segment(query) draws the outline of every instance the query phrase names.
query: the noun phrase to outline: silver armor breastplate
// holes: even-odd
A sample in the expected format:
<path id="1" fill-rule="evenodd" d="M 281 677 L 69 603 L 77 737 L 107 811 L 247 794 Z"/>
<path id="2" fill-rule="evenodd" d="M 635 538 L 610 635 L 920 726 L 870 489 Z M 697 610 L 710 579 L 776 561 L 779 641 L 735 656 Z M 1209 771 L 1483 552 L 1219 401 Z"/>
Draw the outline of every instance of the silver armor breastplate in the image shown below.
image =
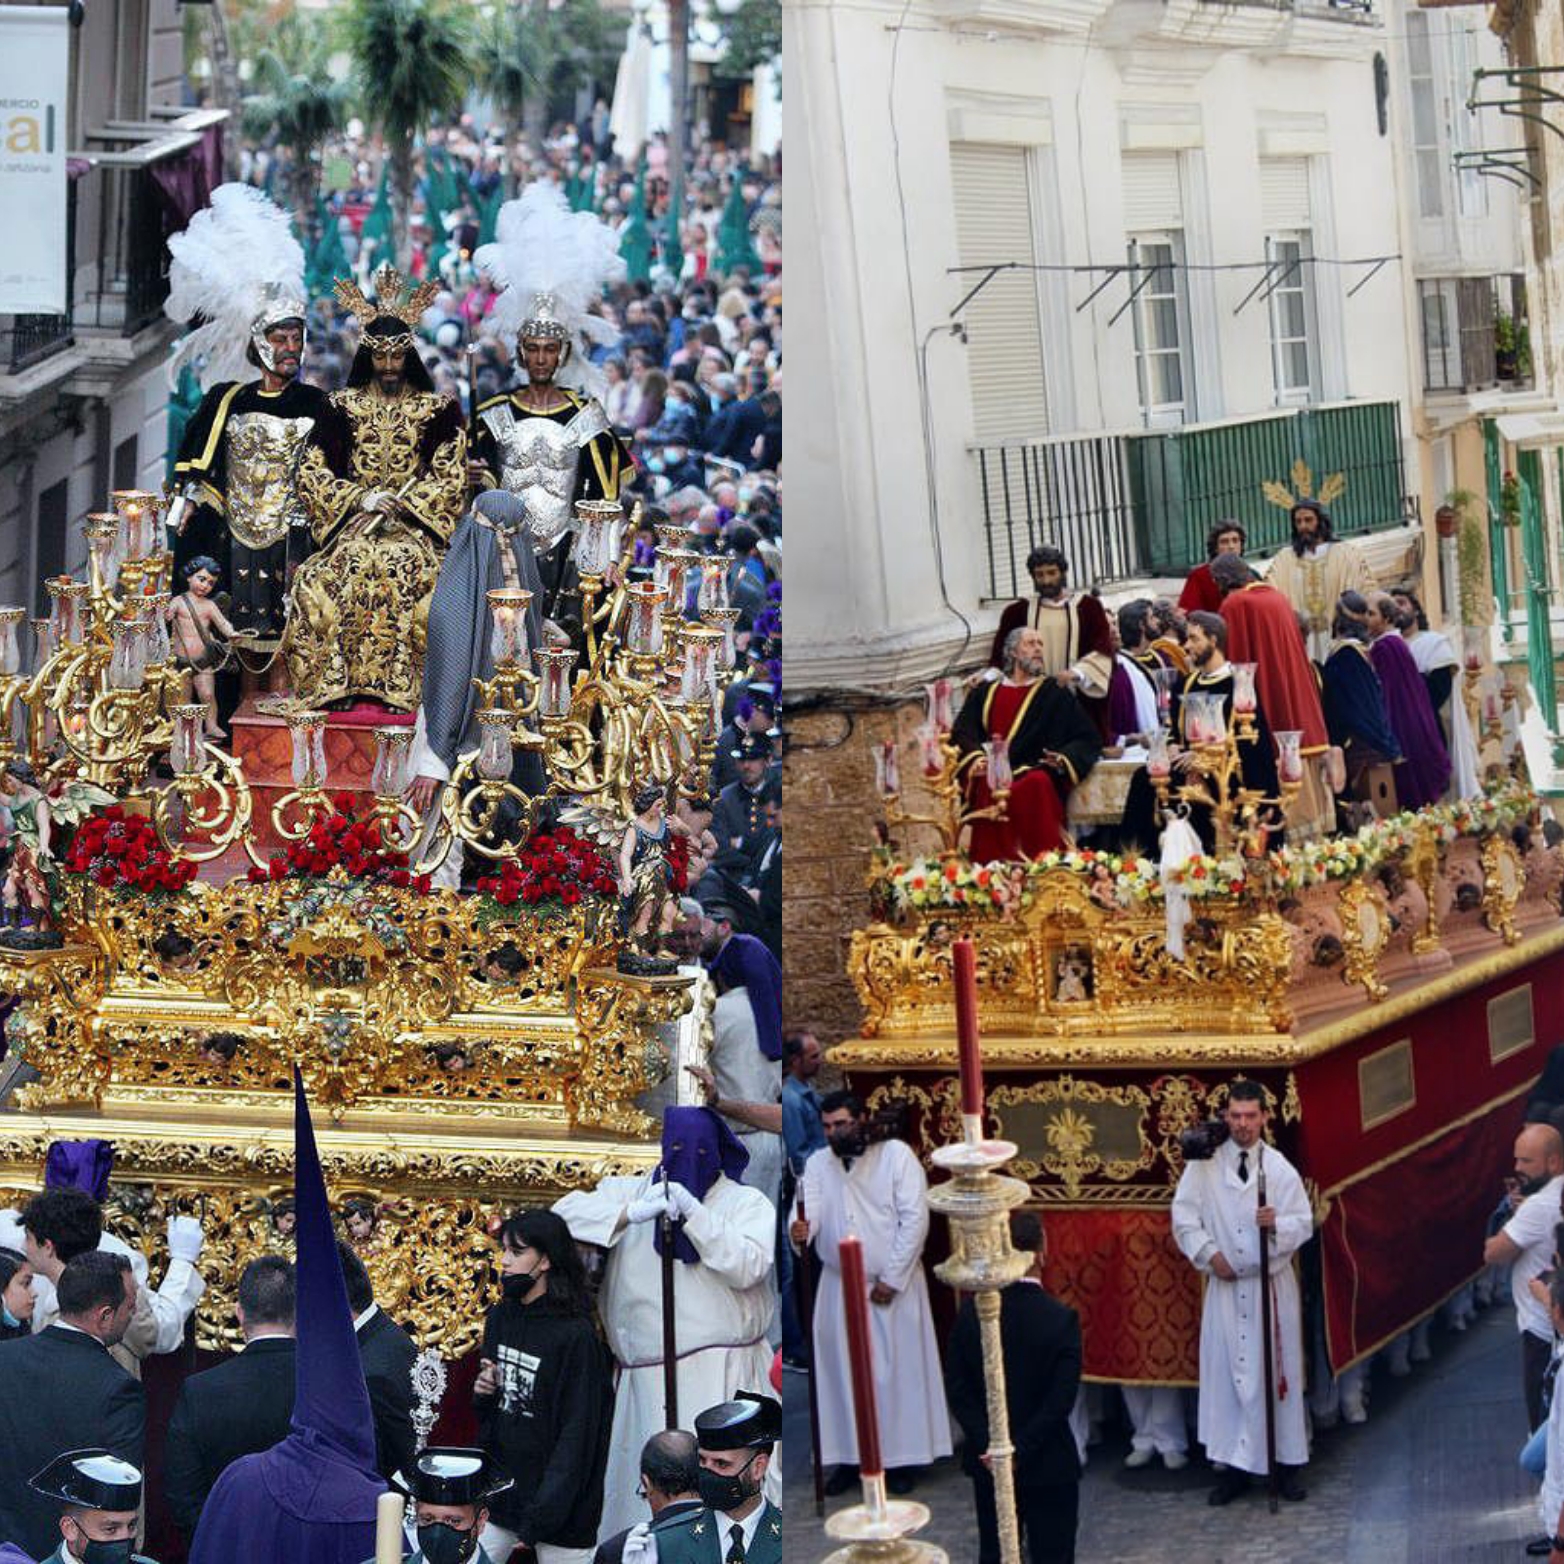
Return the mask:
<path id="1" fill-rule="evenodd" d="M 255 550 L 266 549 L 282 540 L 301 513 L 295 484 L 297 463 L 315 421 L 309 417 L 285 418 L 262 412 L 247 412 L 229 418 L 226 428 L 226 477 L 227 523 L 237 541 Z"/>
<path id="2" fill-rule="evenodd" d="M 540 549 L 553 545 L 573 524 L 572 506 L 582 449 L 589 440 L 607 429 L 606 416 L 598 403 L 588 400 L 566 424 L 542 416 L 517 417 L 514 404 L 506 401 L 479 414 L 494 438 L 500 453 L 499 485 L 525 500 L 528 526 Z"/>

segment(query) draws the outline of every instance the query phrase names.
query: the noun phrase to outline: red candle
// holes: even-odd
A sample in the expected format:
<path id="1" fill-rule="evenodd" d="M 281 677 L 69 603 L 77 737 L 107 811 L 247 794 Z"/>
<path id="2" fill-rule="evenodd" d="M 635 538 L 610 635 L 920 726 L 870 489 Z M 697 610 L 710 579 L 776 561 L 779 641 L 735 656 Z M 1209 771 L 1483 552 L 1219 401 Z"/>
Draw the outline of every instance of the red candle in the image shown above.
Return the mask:
<path id="1" fill-rule="evenodd" d="M 978 1002 L 976 980 L 975 950 L 971 939 L 963 938 L 953 942 L 957 1029 L 961 1090 L 961 1113 L 966 1116 L 982 1115 L 984 1094 L 978 1017 Z"/>
<path id="2" fill-rule="evenodd" d="M 838 1251 L 846 1313 L 846 1327 L 850 1361 L 860 1474 L 865 1478 L 880 1476 L 885 1471 L 881 1456 L 868 1313 L 868 1290 L 861 1241 L 853 1236 L 840 1240 Z"/>

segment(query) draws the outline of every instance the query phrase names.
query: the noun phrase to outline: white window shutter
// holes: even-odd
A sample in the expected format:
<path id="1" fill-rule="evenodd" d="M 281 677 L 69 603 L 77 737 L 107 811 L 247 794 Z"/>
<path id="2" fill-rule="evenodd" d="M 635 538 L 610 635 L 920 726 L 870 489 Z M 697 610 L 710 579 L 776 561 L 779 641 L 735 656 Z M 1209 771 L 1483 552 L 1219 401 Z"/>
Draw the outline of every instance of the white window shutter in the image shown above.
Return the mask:
<path id="1" fill-rule="evenodd" d="M 1291 158 L 1262 158 L 1259 163 L 1262 225 L 1266 233 L 1303 231 L 1311 228 L 1308 159 L 1301 157 Z"/>
<path id="2" fill-rule="evenodd" d="M 973 402 L 976 439 L 986 445 L 1034 440 L 1048 434 L 1048 414 L 1036 274 L 1027 269 L 999 273 L 962 312 L 969 335 L 965 350 Z M 1026 147 L 956 142 L 950 146 L 960 264 L 964 267 L 1016 262 L 1028 267 L 1035 262 L 1033 216 Z M 980 280 L 982 272 L 964 272 L 955 280 L 964 292 Z"/>
<path id="3" fill-rule="evenodd" d="M 1183 228 L 1178 159 L 1179 155 L 1176 151 L 1128 152 L 1121 160 L 1125 231 L 1130 234 L 1179 230 Z"/>

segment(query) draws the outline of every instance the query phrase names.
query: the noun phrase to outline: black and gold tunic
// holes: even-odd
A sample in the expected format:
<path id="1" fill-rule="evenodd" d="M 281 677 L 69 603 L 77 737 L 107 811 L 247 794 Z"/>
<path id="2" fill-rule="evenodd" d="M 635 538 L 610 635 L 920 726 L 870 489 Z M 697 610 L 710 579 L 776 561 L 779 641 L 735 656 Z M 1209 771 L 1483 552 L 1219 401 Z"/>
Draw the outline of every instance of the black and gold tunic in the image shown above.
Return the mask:
<path id="1" fill-rule="evenodd" d="M 420 695 L 429 603 L 443 551 L 463 511 L 466 492 L 466 437 L 457 403 L 435 394 L 410 389 L 389 400 L 373 385 L 333 392 L 300 463 L 299 493 L 318 552 L 296 573 L 285 650 L 295 698 L 312 706 L 367 697 L 404 712 L 416 708 Z M 397 517 L 363 512 L 363 501 L 375 490 L 390 492 L 402 503 Z"/>
<path id="2" fill-rule="evenodd" d="M 282 634 L 288 575 L 311 551 L 296 487 L 297 467 L 306 442 L 328 403 L 327 393 L 296 380 L 276 392 L 263 390 L 260 382 L 219 384 L 208 391 L 187 425 L 175 469 L 175 483 L 191 489 L 195 508 L 175 546 L 176 591 L 188 560 L 207 554 L 218 560 L 232 601 L 229 615 L 237 631 L 271 641 Z"/>

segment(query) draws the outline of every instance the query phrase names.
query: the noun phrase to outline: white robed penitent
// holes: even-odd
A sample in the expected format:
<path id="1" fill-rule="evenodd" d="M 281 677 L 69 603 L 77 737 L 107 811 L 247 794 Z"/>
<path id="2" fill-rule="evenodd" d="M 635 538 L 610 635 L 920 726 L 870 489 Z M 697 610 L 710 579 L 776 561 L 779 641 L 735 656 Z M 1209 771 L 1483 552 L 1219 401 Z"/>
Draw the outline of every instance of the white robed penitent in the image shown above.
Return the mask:
<path id="1" fill-rule="evenodd" d="M 1270 1146 L 1249 1148 L 1249 1181 L 1239 1179 L 1239 1148 L 1229 1139 L 1209 1161 L 1187 1163 L 1172 1204 L 1173 1233 L 1180 1250 L 1206 1278 L 1201 1326 L 1198 1436 L 1211 1460 L 1254 1475 L 1266 1472 L 1266 1449 L 1257 1164 L 1263 1154 L 1268 1202 L 1278 1213 L 1270 1247 L 1276 1400 L 1277 1464 L 1295 1466 L 1308 1462 L 1300 1299 L 1292 1258 L 1314 1231 L 1311 1207 L 1299 1175 L 1283 1155 Z M 1210 1260 L 1220 1251 L 1238 1275 L 1232 1282 L 1214 1276 Z"/>
<path id="2" fill-rule="evenodd" d="M 773 1352 L 765 1337 L 775 1304 L 770 1278 L 776 1233 L 776 1207 L 760 1192 L 720 1175 L 683 1231 L 700 1256 L 699 1264 L 675 1263 L 677 1386 L 680 1423 L 688 1429 L 698 1413 L 732 1398 L 738 1390 L 767 1390 Z M 552 1208 L 565 1220 L 575 1240 L 610 1249 L 598 1301 L 607 1341 L 619 1369 L 599 1540 L 646 1519 L 645 1503 L 637 1497 L 640 1455 L 646 1439 L 664 1428 L 662 1261 L 654 1245 L 657 1222 L 625 1224 L 626 1207 L 652 1190 L 651 1173 L 638 1177 L 608 1177 L 594 1190 L 569 1193 Z"/>
<path id="3" fill-rule="evenodd" d="M 1432 630 L 1420 630 L 1406 640 L 1419 671 L 1425 678 L 1436 669 L 1450 668 L 1455 670 L 1442 724 L 1452 764 L 1450 791 L 1455 799 L 1479 798 L 1483 793 L 1478 747 L 1464 699 L 1460 662 L 1448 637 Z"/>
<path id="4" fill-rule="evenodd" d="M 890 1140 L 867 1147 L 848 1170 L 832 1150 L 818 1150 L 806 1163 L 802 1184 L 806 1211 L 822 1265 L 814 1318 L 814 1359 L 820 1417 L 821 1460 L 824 1465 L 858 1464 L 838 1244 L 853 1235 L 862 1241 L 866 1276 L 895 1290 L 895 1299 L 885 1306 L 871 1304 L 868 1310 L 882 1454 L 887 1468 L 924 1466 L 952 1452 L 950 1427 L 922 1257 L 929 1226 L 926 1174 L 914 1153 L 901 1141 Z"/>

